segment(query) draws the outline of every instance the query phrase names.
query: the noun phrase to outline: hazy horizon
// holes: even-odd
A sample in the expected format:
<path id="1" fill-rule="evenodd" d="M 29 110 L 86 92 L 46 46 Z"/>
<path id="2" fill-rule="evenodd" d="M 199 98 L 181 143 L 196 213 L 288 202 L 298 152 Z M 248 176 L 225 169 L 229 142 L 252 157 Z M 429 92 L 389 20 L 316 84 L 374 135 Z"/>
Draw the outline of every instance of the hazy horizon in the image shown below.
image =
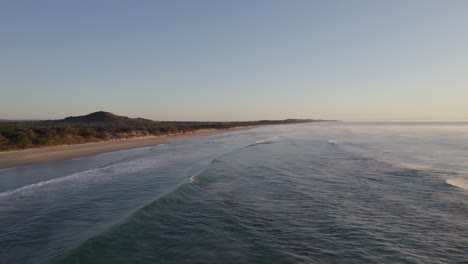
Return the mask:
<path id="1" fill-rule="evenodd" d="M 100 110 L 131 117 L 142 117 L 155 120 L 220 121 L 298 118 L 331 119 L 346 121 L 468 121 L 468 76 L 465 71 L 468 67 L 468 1 L 403 1 L 355 1 L 196 1 L 137 2 L 117 1 L 83 2 L 39 1 L 5 1 L 0 6 L 0 93 L 0 119 L 55 119 L 86 114 Z"/>
<path id="2" fill-rule="evenodd" d="M 448 122 L 454 122 L 452 123 L 461 122 L 463 123 L 468 122 L 468 119 L 448 119 L 446 120 L 418 119 L 365 119 L 343 120 L 337 119 L 321 119 L 304 117 L 303 119 L 313 119 L 329 121 L 334 121 L 356 123 L 362 122 L 365 123 L 380 123 L 403 123 L 407 122 L 412 123 L 422 123 L 441 122 L 439 123 Z M 156 121 L 214 121 L 214 122 L 218 121 L 222 122 L 223 121 L 252 121 L 267 120 L 265 119 L 247 119 L 243 120 L 239 119 L 221 120 L 195 120 L 191 119 L 187 120 L 158 119 L 151 119 L 144 116 L 127 116 L 131 118 L 144 118 Z M 70 116 L 62 116 L 54 118 L 44 119 L 23 118 L 23 119 L 18 118 L 14 118 L 10 119 L 0 118 L 0 121 L 41 121 L 50 120 L 63 119 Z M 69 115 L 74 117 L 78 116 L 83 116 L 91 113 L 104 111 L 121 116 L 126 116 L 126 114 L 112 112 L 110 111 L 101 110 L 97 111 L 93 111 L 88 113 L 84 113 Z M 282 118 L 285 119 L 297 119 L 295 117 Z M 273 118 L 269 120 L 280 120 L 279 118 Z"/>

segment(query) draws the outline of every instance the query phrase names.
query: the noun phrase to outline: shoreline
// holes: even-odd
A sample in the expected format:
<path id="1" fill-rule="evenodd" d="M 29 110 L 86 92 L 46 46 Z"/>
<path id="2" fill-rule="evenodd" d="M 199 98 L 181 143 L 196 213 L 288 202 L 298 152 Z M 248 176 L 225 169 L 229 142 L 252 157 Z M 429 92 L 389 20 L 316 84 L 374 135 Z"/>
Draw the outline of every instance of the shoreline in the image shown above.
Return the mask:
<path id="1" fill-rule="evenodd" d="M 197 137 L 213 135 L 243 129 L 248 129 L 253 127 L 238 127 L 224 130 L 212 129 L 202 129 L 191 133 L 171 135 L 155 136 L 140 138 L 134 138 L 85 143 L 79 144 L 54 146 L 39 148 L 35 148 L 0 152 L 0 169 L 4 169 L 35 164 L 92 156 L 104 153 L 122 150 L 153 146 L 161 144 L 174 142 L 180 140 Z"/>

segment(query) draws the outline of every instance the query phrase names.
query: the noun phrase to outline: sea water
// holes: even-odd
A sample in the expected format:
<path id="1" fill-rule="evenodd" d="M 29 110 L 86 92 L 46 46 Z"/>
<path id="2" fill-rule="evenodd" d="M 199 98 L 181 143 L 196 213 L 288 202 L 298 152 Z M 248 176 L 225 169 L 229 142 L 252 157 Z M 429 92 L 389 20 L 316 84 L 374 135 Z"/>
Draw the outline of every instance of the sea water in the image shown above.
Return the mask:
<path id="1" fill-rule="evenodd" d="M 90 157 L 0 170 L 0 263 L 468 263 L 468 123 L 360 123 L 328 122 L 264 127 L 189 139 L 163 145 L 108 153 Z"/>

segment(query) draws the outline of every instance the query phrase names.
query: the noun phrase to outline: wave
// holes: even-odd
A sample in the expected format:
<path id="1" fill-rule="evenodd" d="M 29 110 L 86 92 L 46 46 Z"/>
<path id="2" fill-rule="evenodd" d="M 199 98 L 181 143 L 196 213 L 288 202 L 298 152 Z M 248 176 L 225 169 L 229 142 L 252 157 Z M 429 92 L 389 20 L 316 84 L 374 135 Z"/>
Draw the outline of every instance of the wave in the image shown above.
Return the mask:
<path id="1" fill-rule="evenodd" d="M 365 143 L 361 143 L 348 141 L 337 141 L 332 139 L 327 141 L 329 144 L 338 146 L 341 150 L 358 155 L 364 158 L 371 159 L 380 162 L 385 163 L 398 168 L 421 171 L 424 171 L 432 173 L 454 175 L 468 175 L 468 171 L 466 169 L 468 164 L 461 164 L 443 163 L 442 159 L 437 160 L 438 164 L 435 164 L 434 160 L 428 159 L 428 158 L 417 154 L 399 153 L 395 151 L 386 149 L 385 147 L 381 147 L 376 151 L 377 148 L 373 148 Z"/>
<path id="2" fill-rule="evenodd" d="M 371 160 L 379 163 L 390 168 L 415 171 L 436 176 L 443 182 L 447 184 L 461 189 L 468 190 L 468 172 L 462 171 L 443 169 L 436 168 L 421 164 L 411 164 L 404 162 L 392 159 L 379 158 L 374 156 L 366 155 L 365 153 L 344 147 L 341 148 L 341 150 L 359 156 L 359 157 L 367 160 Z M 343 145 L 333 140 L 329 140 L 328 143 L 334 145 Z M 356 143 L 346 143 L 346 145 L 351 145 Z"/>
<path id="3" fill-rule="evenodd" d="M 12 167 L 0 169 L 0 173 L 7 171 L 13 170 L 21 167 L 19 166 L 15 167 Z"/>
<path id="4" fill-rule="evenodd" d="M 271 144 L 279 141 L 279 136 L 272 136 L 274 137 L 265 138 L 267 139 L 257 140 L 254 144 L 254 145 L 263 144 Z"/>
<path id="5" fill-rule="evenodd" d="M 264 139 L 258 140 L 251 144 L 249 144 L 245 146 L 238 149 L 239 150 L 240 150 L 251 147 L 264 144 L 272 144 L 280 141 L 279 137 L 278 136 L 275 136 Z"/>
<path id="6" fill-rule="evenodd" d="M 168 144 L 166 143 L 162 143 L 149 147 L 147 147 L 150 152 L 155 152 L 160 150 L 160 148 L 164 148 L 168 146 Z"/>
<path id="7" fill-rule="evenodd" d="M 67 260 L 73 259 L 77 256 L 81 255 L 83 251 L 88 251 L 89 248 L 93 248 L 95 244 L 103 240 L 105 241 L 110 237 L 110 239 L 118 238 L 120 232 L 128 228 L 138 228 L 139 225 L 145 221 L 147 217 L 151 215 L 154 211 L 154 207 L 167 207 L 168 204 L 179 199 L 184 199 L 185 192 L 194 185 L 192 185 L 203 172 L 207 169 L 209 165 L 200 172 L 189 177 L 189 181 L 185 180 L 175 186 L 166 192 L 163 193 L 155 199 L 137 208 L 129 215 L 124 219 L 93 235 L 80 244 L 64 253 L 64 254 L 56 259 L 56 263 L 71 263 Z M 170 204 L 171 207 L 175 205 Z M 213 162 L 214 158 L 210 163 Z"/>
<path id="8" fill-rule="evenodd" d="M 212 164 L 216 162 L 220 162 L 219 159 L 222 156 L 230 153 L 232 152 L 228 152 L 223 154 L 222 154 L 215 157 L 209 160 L 206 165 L 191 176 L 190 176 L 189 180 L 192 184 L 196 182 L 197 178 L 205 172 Z"/>
<path id="9" fill-rule="evenodd" d="M 99 178 L 102 179 L 103 177 L 107 178 L 111 176 L 115 176 L 129 173 L 133 173 L 144 170 L 150 168 L 154 165 L 153 162 L 146 162 L 152 160 L 144 159 L 139 160 L 121 163 L 80 172 L 65 176 L 35 183 L 23 186 L 16 189 L 10 190 L 5 191 L 0 193 L 0 198 L 4 198 L 12 195 L 26 192 L 30 191 L 34 191 L 35 189 L 60 183 L 63 183 L 73 181 L 77 181 L 84 182 Z"/>
<path id="10" fill-rule="evenodd" d="M 193 175 L 195 176 L 191 176 L 190 179 L 190 183 L 194 183 L 197 175 Z"/>
<path id="11" fill-rule="evenodd" d="M 122 221 L 116 222 L 115 224 L 100 232 L 95 234 L 79 245 L 65 254 L 63 260 L 65 260 L 84 249 L 88 246 L 100 240 L 104 236 L 111 234 L 123 226 L 130 224 L 130 225 L 141 222 L 141 218 L 147 217 L 154 206 L 158 206 L 162 203 L 164 207 L 164 203 L 171 199 L 167 197 L 179 198 L 183 197 L 186 191 L 194 187 L 189 187 L 197 183 L 200 176 L 204 174 L 207 169 L 214 163 L 221 162 L 219 158 L 234 151 L 224 153 L 210 159 L 200 168 L 196 171 L 187 179 L 181 182 L 166 192 L 162 194 L 155 199 L 137 208 Z"/>
<path id="12" fill-rule="evenodd" d="M 468 179 L 460 178 L 454 178 L 446 180 L 446 183 L 452 186 L 460 188 L 466 190 L 468 190 Z"/>
<path id="13" fill-rule="evenodd" d="M 3 198 L 14 194 L 19 193 L 36 188 L 47 185 L 55 183 L 58 183 L 73 179 L 84 174 L 87 174 L 93 172 L 93 170 L 88 170 L 90 171 L 85 171 L 58 178 L 51 179 L 51 180 L 42 181 L 37 183 L 26 185 L 16 189 L 10 190 L 3 192 L 0 193 L 0 198 Z"/>

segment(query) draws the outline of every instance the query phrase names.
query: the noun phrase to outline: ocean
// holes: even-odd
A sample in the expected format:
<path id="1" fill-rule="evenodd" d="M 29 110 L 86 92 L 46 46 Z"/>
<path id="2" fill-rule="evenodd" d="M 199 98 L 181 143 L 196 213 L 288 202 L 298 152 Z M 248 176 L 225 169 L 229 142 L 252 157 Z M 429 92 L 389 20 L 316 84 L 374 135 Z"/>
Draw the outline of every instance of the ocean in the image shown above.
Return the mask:
<path id="1" fill-rule="evenodd" d="M 253 129 L 234 131 L 149 147 L 114 152 L 76 159 L 0 170 L 0 263 L 240 263 L 468 263 L 468 123 L 367 123 L 323 122 L 315 123 L 258 127 Z"/>

